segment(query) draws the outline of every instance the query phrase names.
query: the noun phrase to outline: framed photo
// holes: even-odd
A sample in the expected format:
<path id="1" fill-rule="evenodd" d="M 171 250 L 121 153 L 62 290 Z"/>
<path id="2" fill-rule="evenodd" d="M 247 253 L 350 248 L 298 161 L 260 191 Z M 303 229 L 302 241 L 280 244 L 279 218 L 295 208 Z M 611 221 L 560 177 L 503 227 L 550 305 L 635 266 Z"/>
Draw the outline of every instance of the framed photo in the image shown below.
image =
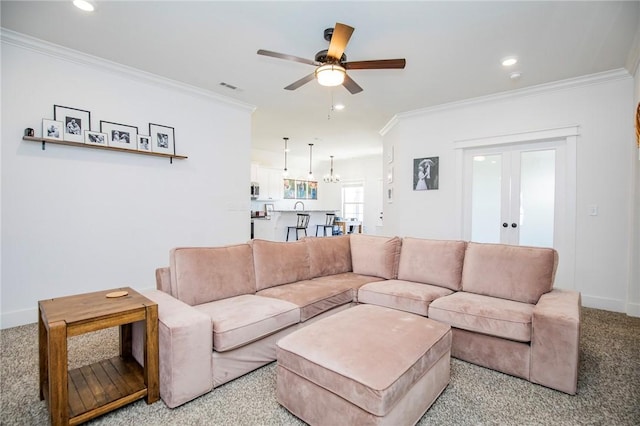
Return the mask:
<path id="1" fill-rule="evenodd" d="M 105 121 L 100 121 L 100 131 L 107 134 L 108 146 L 132 150 L 137 150 L 137 139 L 138 127 Z"/>
<path id="2" fill-rule="evenodd" d="M 307 193 L 308 181 L 300 180 L 296 180 L 295 183 L 295 190 L 296 198 L 299 199 L 306 199 L 307 197 Z"/>
<path id="3" fill-rule="evenodd" d="M 108 136 L 106 133 L 102 133 L 94 131 L 85 130 L 84 135 L 84 140 L 85 144 L 107 146 Z"/>
<path id="4" fill-rule="evenodd" d="M 64 130 L 64 125 L 62 121 L 58 121 L 47 119 L 43 119 L 42 126 L 42 132 L 43 138 L 58 140 L 63 140 Z"/>
<path id="5" fill-rule="evenodd" d="M 310 199 L 317 200 L 318 181 L 309 181 L 308 183 L 308 187 L 307 198 Z"/>
<path id="6" fill-rule="evenodd" d="M 144 151 L 151 152 L 152 147 L 151 138 L 149 135 L 137 135 L 137 149 L 140 151 Z"/>
<path id="7" fill-rule="evenodd" d="M 393 188 L 391 187 L 389 187 L 387 191 L 387 201 L 390 205 L 393 201 Z"/>
<path id="8" fill-rule="evenodd" d="M 62 121 L 64 125 L 64 134 L 63 139 L 69 141 L 83 143 L 84 141 L 83 135 L 85 130 L 91 130 L 90 119 L 90 112 L 88 111 L 78 109 L 59 105 L 54 105 L 54 120 Z"/>
<path id="9" fill-rule="evenodd" d="M 274 210 L 274 204 L 268 203 L 269 204 L 265 204 L 265 212 L 267 216 L 271 216 Z"/>
<path id="10" fill-rule="evenodd" d="M 151 137 L 152 145 L 152 152 L 155 152 L 169 154 L 175 154 L 175 136 L 173 127 L 150 123 L 149 126 L 149 133 Z"/>
<path id="11" fill-rule="evenodd" d="M 393 181 L 393 166 L 389 166 L 388 168 L 388 172 L 387 179 L 388 183 L 392 183 Z"/>
<path id="12" fill-rule="evenodd" d="M 428 157 L 426 158 L 418 158 L 413 160 L 413 188 L 415 191 L 426 190 L 437 190 L 439 187 L 439 157 Z"/>
<path id="13" fill-rule="evenodd" d="M 294 179 L 284 179 L 283 187 L 284 193 L 284 199 L 294 199 L 296 198 L 296 194 L 295 181 Z"/>

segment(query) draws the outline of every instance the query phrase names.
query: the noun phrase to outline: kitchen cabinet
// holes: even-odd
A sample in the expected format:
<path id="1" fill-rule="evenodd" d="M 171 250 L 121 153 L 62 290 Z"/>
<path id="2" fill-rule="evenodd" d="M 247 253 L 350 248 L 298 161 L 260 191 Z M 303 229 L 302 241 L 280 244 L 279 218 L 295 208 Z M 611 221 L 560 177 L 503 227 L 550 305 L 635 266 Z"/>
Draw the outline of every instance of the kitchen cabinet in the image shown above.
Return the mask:
<path id="1" fill-rule="evenodd" d="M 283 181 L 282 172 L 280 169 L 276 169 L 263 167 L 258 167 L 256 171 L 256 177 L 260 187 L 260 195 L 258 199 L 262 201 L 278 200 L 283 198 Z"/>

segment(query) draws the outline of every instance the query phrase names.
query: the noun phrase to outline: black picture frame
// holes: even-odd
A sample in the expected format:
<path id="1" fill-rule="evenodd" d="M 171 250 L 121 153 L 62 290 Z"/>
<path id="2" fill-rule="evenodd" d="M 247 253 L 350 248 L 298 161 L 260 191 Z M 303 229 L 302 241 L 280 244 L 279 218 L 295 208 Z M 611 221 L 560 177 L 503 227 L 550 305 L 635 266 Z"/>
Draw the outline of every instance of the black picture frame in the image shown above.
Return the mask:
<path id="1" fill-rule="evenodd" d="M 108 146 L 131 150 L 137 150 L 137 143 L 138 127 L 129 125 L 101 120 L 100 123 L 100 132 L 106 133 L 108 136 Z"/>
<path id="2" fill-rule="evenodd" d="M 84 143 L 84 132 L 87 130 L 91 130 L 91 115 L 90 111 L 54 104 L 54 120 L 63 122 L 63 140 L 76 142 L 80 143 Z"/>
<path id="3" fill-rule="evenodd" d="M 149 134 L 151 138 L 152 147 L 151 148 L 152 152 L 175 155 L 175 129 L 172 127 L 153 123 L 149 123 Z"/>

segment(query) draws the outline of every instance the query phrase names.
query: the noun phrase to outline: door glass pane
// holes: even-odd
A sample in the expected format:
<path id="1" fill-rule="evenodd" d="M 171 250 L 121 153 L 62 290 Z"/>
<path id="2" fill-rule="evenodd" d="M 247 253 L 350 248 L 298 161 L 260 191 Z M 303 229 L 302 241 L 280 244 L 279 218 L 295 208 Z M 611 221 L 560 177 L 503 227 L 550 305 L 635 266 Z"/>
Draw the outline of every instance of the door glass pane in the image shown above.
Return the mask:
<path id="1" fill-rule="evenodd" d="M 500 243 L 501 202 L 501 179 L 502 167 L 501 154 L 484 156 L 479 155 L 473 156 L 472 179 L 472 197 L 471 240 L 477 242 Z"/>
<path id="2" fill-rule="evenodd" d="M 553 247 L 554 225 L 555 175 L 555 150 L 521 152 L 521 167 L 519 227 L 520 245 L 546 247 Z"/>

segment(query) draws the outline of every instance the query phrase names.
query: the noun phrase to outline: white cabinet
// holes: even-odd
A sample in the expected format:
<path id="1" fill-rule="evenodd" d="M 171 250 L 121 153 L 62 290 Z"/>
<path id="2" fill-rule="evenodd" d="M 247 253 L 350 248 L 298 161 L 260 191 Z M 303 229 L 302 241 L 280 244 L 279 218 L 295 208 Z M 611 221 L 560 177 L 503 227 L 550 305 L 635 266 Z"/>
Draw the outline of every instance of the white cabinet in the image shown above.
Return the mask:
<path id="1" fill-rule="evenodd" d="M 276 169 L 261 167 L 257 167 L 257 181 L 260 185 L 260 193 L 259 200 L 278 200 L 283 198 L 283 181 L 282 172 L 280 169 Z"/>
<path id="2" fill-rule="evenodd" d="M 259 164 L 257 163 L 251 163 L 251 174 L 250 172 L 251 178 L 251 182 L 257 182 L 258 180 L 258 174 Z"/>

